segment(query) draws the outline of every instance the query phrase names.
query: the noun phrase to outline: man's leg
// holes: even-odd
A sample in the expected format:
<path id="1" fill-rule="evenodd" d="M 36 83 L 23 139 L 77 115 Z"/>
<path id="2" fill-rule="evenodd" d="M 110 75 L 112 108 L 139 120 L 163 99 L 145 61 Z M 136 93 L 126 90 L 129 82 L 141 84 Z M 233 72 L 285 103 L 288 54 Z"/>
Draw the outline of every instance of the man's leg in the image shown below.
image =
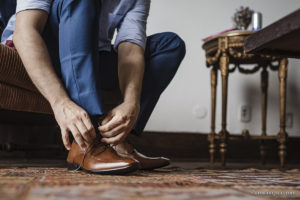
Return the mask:
<path id="1" fill-rule="evenodd" d="M 185 54 L 185 45 L 182 39 L 173 33 L 160 33 L 148 37 L 145 55 L 145 60 L 146 64 L 141 97 L 141 108 L 138 119 L 132 131 L 133 134 L 140 135 L 143 131 L 146 124 L 161 94 L 172 80 Z M 170 164 L 170 160 L 163 157 L 149 157 L 142 154 L 136 150 L 132 144 L 127 140 L 114 147 L 119 154 L 124 155 L 129 155 L 140 163 L 140 169 L 150 170 L 166 166 Z M 115 70 L 111 73 L 117 75 L 117 67 L 114 67 Z"/>
<path id="2" fill-rule="evenodd" d="M 87 111 L 91 115 L 103 115 L 101 101 L 98 91 L 98 86 L 96 74 L 98 74 L 98 32 L 99 26 L 98 26 L 100 6 L 98 0 L 90 0 L 86 1 L 78 0 L 55 0 L 52 5 L 44 35 L 45 40 L 49 49 L 57 73 L 60 77 L 68 93 L 73 101 Z M 58 59 L 58 51 L 59 53 L 59 62 Z"/>
<path id="3" fill-rule="evenodd" d="M 46 28 L 44 33 L 44 37 L 57 74 L 61 79 L 72 100 L 88 112 L 92 120 L 97 131 L 97 122 L 93 116 L 102 114 L 102 110 L 98 87 L 97 77 L 98 73 L 98 42 L 99 0 L 55 0 L 53 3 Z M 139 166 L 136 160 L 120 156 L 110 147 L 102 143 L 97 139 L 90 145 L 86 151 L 82 151 L 77 143 L 73 142 L 67 158 L 69 169 L 83 169 L 88 172 L 102 174 L 121 174 L 131 172 L 137 170 Z"/>
<path id="4" fill-rule="evenodd" d="M 160 33 L 152 35 L 147 38 L 147 44 L 145 52 L 145 58 L 146 66 L 144 75 L 142 92 L 141 97 L 141 108 L 139 116 L 135 126 L 133 130 L 133 134 L 140 135 L 143 131 L 150 116 L 154 108 L 158 101 L 161 94 L 165 89 L 171 81 L 176 73 L 179 66 L 185 55 L 185 43 L 179 36 L 174 33 L 168 32 L 164 33 Z"/>

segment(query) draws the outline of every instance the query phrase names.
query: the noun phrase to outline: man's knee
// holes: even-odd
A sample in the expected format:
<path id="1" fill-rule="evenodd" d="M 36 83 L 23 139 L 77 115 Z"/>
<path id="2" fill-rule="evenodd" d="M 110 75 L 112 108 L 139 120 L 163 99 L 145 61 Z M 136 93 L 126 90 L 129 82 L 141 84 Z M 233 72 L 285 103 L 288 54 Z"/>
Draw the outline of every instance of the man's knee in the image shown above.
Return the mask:
<path id="1" fill-rule="evenodd" d="M 170 53 L 168 59 L 169 60 L 174 63 L 173 64 L 172 66 L 174 73 L 175 73 L 180 65 L 180 64 L 184 57 L 186 53 L 186 48 L 184 40 L 177 34 L 172 32 L 167 32 L 162 34 L 164 34 L 164 40 L 168 41 L 166 46 L 165 47 Z"/>
<path id="2" fill-rule="evenodd" d="M 186 48 L 184 40 L 177 34 L 172 32 L 166 32 L 166 37 L 172 41 L 171 44 L 172 44 L 171 47 L 172 48 L 178 52 L 178 54 L 180 54 L 182 58 L 183 58 L 186 52 Z"/>
<path id="3" fill-rule="evenodd" d="M 153 88 L 155 90 L 159 93 L 163 91 L 174 77 L 185 55 L 185 44 L 183 40 L 177 34 L 170 32 L 163 32 L 165 33 L 160 33 L 150 36 L 148 42 L 149 45 L 147 50 L 150 51 L 146 55 L 153 59 L 151 63 L 153 64 L 154 68 L 152 73 L 156 78 L 157 82 Z"/>
<path id="4" fill-rule="evenodd" d="M 176 61 L 180 63 L 184 57 L 186 52 L 186 48 L 184 40 L 178 35 L 176 33 L 170 32 L 162 32 L 164 33 L 160 33 L 152 35 L 148 38 L 148 44 L 150 48 L 150 54 L 154 55 L 161 54 L 165 54 L 168 56 L 173 57 L 167 59 L 172 59 L 174 58 Z"/>
<path id="5" fill-rule="evenodd" d="M 185 56 L 186 52 L 186 46 L 184 40 L 176 34 L 175 33 L 176 37 L 175 38 L 178 44 L 179 44 L 178 49 L 178 51 L 177 49 L 179 55 L 180 61 L 181 62 Z"/>

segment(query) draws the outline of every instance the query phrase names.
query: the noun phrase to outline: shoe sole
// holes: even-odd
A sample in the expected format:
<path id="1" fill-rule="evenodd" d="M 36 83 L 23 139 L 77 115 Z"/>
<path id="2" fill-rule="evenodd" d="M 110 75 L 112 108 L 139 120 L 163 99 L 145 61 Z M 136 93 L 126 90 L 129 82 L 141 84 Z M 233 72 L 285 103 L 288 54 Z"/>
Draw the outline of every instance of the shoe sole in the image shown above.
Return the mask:
<path id="1" fill-rule="evenodd" d="M 139 169 L 139 164 L 137 163 L 135 163 L 129 166 L 118 168 L 102 170 L 88 170 L 81 167 L 77 164 L 73 163 L 68 163 L 68 170 L 71 171 L 77 170 L 84 171 L 91 174 L 104 175 L 121 175 L 136 171 L 137 170 Z"/>

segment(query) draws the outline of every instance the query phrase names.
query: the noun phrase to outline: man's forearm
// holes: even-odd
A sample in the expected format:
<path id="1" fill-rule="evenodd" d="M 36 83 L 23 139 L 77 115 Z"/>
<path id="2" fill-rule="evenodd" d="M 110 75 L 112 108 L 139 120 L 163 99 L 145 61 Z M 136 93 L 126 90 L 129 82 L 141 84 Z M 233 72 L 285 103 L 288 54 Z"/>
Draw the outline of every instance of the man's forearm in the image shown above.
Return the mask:
<path id="1" fill-rule="evenodd" d="M 39 31 L 31 28 L 28 28 L 24 26 L 20 26 L 21 30 L 16 29 L 13 38 L 14 43 L 23 62 L 27 72 L 37 88 L 50 103 L 52 106 L 59 101 L 69 99 L 67 94 L 62 84 L 55 73 L 49 56 L 47 48 L 43 40 Z"/>
<path id="2" fill-rule="evenodd" d="M 126 102 L 133 102 L 138 103 L 140 100 L 141 91 L 142 85 L 142 79 L 144 71 L 144 63 L 140 62 L 129 62 L 131 63 L 124 64 L 120 64 L 119 67 L 119 79 L 121 91 L 123 95 L 123 100 Z"/>
<path id="3" fill-rule="evenodd" d="M 121 43 L 119 49 L 119 61 L 118 68 L 119 80 L 120 88 L 124 98 L 124 102 L 130 102 L 134 103 L 139 104 L 142 87 L 142 84 L 145 66 L 144 59 L 144 55 L 143 50 L 139 46 L 129 43 Z"/>
<path id="4" fill-rule="evenodd" d="M 98 129 L 103 137 L 101 141 L 112 145 L 116 145 L 125 140 L 128 134 L 131 132 L 133 127 L 137 120 L 140 110 L 140 101 L 142 86 L 144 72 L 145 68 L 144 59 L 144 50 L 139 46 L 135 44 L 128 42 L 121 42 L 118 47 L 118 72 L 120 89 L 123 95 L 123 103 L 117 106 L 108 112 Z"/>

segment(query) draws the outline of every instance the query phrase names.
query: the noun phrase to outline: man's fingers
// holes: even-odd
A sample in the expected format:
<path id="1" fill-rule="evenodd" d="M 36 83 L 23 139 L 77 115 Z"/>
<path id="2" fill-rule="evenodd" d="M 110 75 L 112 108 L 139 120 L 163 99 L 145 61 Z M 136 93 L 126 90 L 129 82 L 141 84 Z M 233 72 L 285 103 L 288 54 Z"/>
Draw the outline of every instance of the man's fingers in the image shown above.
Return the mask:
<path id="1" fill-rule="evenodd" d="M 112 113 L 110 112 L 109 112 L 102 121 L 100 125 L 99 123 L 99 126 L 102 126 L 109 122 L 113 117 Z"/>
<path id="2" fill-rule="evenodd" d="M 91 138 L 94 139 L 96 138 L 96 132 L 94 127 L 89 117 L 87 116 L 82 119 L 82 120 L 87 129 L 90 134 Z"/>
<path id="3" fill-rule="evenodd" d="M 113 137 L 125 131 L 128 127 L 124 125 L 121 125 L 116 127 L 110 131 L 104 132 L 101 133 L 101 136 L 107 138 Z"/>
<path id="4" fill-rule="evenodd" d="M 71 146 L 69 138 L 69 133 L 67 129 L 66 128 L 62 128 L 61 131 L 62 138 L 63 142 L 64 145 L 67 150 L 70 150 Z"/>
<path id="5" fill-rule="evenodd" d="M 85 143 L 84 142 L 84 138 L 83 140 L 82 136 L 77 128 L 78 127 L 76 127 L 72 125 L 71 127 L 70 125 L 70 131 L 71 131 L 73 136 L 77 143 L 81 148 L 81 149 L 85 149 L 86 147 Z"/>
<path id="6" fill-rule="evenodd" d="M 100 133 L 102 132 L 106 132 L 111 130 L 116 127 L 122 123 L 122 120 L 119 120 L 121 119 L 115 116 L 110 120 L 110 121 L 103 125 L 98 127 L 98 131 L 99 129 Z"/>
<path id="7" fill-rule="evenodd" d="M 85 125 L 82 121 L 83 120 L 79 120 L 76 122 L 76 126 L 82 136 L 84 140 L 88 143 L 92 142 L 92 138 L 90 133 Z"/>
<path id="8" fill-rule="evenodd" d="M 123 132 L 114 137 L 108 138 L 102 138 L 101 141 L 108 144 L 115 145 L 119 144 L 121 142 L 125 139 L 126 133 L 127 132 Z"/>

